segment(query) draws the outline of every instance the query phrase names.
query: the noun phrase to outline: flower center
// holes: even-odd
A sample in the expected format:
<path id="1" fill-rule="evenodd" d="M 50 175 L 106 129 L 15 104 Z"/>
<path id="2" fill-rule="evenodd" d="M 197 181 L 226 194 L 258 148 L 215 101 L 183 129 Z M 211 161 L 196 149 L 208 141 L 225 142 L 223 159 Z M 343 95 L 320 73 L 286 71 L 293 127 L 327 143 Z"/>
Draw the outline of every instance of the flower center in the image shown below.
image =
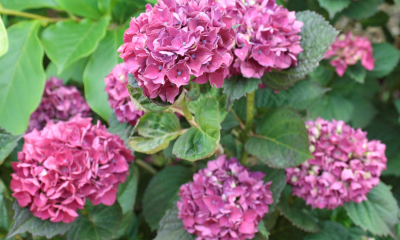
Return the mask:
<path id="1" fill-rule="evenodd" d="M 183 46 L 187 45 L 186 44 L 186 42 L 183 42 Z"/>

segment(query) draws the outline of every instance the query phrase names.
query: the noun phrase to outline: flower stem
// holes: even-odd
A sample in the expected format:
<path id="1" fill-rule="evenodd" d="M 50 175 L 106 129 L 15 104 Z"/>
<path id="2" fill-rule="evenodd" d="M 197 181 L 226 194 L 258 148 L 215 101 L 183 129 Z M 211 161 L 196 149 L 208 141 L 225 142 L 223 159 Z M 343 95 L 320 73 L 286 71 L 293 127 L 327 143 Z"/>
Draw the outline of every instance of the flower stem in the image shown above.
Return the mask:
<path id="1" fill-rule="evenodd" d="M 156 175 L 157 174 L 157 170 L 152 167 L 151 165 L 140 159 L 135 159 L 134 162 L 140 167 L 146 170 L 153 175 Z"/>
<path id="2" fill-rule="evenodd" d="M 247 162 L 248 153 L 246 151 L 244 147 L 245 144 L 248 139 L 249 135 L 250 132 L 253 125 L 254 113 L 255 92 L 256 91 L 253 91 L 253 92 L 247 95 L 247 104 L 246 119 L 243 137 L 243 147 L 242 151 L 241 162 L 242 164 L 246 164 Z"/>
<path id="3" fill-rule="evenodd" d="M 35 14 L 24 12 L 6 9 L 5 9 L 0 6 L 0 14 L 17 16 L 22 17 L 39 20 L 46 23 L 51 22 L 56 22 L 66 20 L 68 20 L 68 18 L 50 18 Z"/>
<path id="4" fill-rule="evenodd" d="M 186 98 L 184 97 L 180 104 L 185 117 L 189 122 L 193 120 L 193 116 L 190 111 L 187 105 Z"/>

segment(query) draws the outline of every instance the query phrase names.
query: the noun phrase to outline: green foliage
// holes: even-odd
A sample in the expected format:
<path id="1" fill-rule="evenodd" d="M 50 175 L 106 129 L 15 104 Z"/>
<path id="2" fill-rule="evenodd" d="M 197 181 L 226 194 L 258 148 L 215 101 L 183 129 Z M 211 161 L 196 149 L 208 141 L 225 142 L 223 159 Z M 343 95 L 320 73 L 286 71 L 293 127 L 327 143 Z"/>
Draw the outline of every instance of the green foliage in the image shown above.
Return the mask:
<path id="1" fill-rule="evenodd" d="M 259 79 L 252 78 L 248 79 L 243 77 L 244 76 L 234 76 L 229 80 L 225 80 L 224 82 L 223 89 L 224 87 L 224 92 L 227 96 L 229 102 L 240 98 L 247 94 L 252 92 L 256 90 L 261 82 L 261 80 Z"/>
<path id="2" fill-rule="evenodd" d="M 0 165 L 2 164 L 5 159 L 14 149 L 17 145 L 18 141 L 22 136 L 23 135 L 17 135 L 15 136 L 7 132 L 3 129 L 0 128 Z"/>
<path id="3" fill-rule="evenodd" d="M 379 44 L 374 44 L 373 47 L 373 56 L 375 59 L 375 65 L 374 69 L 368 74 L 372 77 L 379 78 L 384 77 L 391 73 L 397 65 L 399 61 L 400 56 L 400 52 L 394 47 L 388 43 L 383 43 Z"/>
<path id="4" fill-rule="evenodd" d="M 345 74 L 346 74 L 355 81 L 362 84 L 364 83 L 366 75 L 367 75 L 367 70 L 362 66 L 360 62 L 359 62 L 355 65 L 349 66 L 346 71 Z"/>
<path id="5" fill-rule="evenodd" d="M 304 240 L 350 240 L 351 236 L 349 230 L 342 225 L 338 223 L 330 221 L 321 222 L 322 228 L 321 232 L 307 236 Z"/>
<path id="6" fill-rule="evenodd" d="M 335 14 L 341 11 L 349 6 L 351 2 L 351 0 L 318 0 L 319 3 L 321 7 L 325 8 L 329 13 L 330 18 L 332 18 L 336 15 Z"/>
<path id="7" fill-rule="evenodd" d="M 102 15 L 99 8 L 98 0 L 83 0 L 85 1 L 79 0 L 54 0 L 67 11 L 68 11 L 79 16 L 86 17 L 92 19 L 99 19 Z"/>
<path id="8" fill-rule="evenodd" d="M 0 4 L 1 4 L 3 8 L 15 10 L 34 9 L 46 7 L 50 8 L 59 9 L 61 8 L 58 4 L 56 0 L 0 0 Z"/>
<path id="9" fill-rule="evenodd" d="M 363 2 L 357 1 L 351 1 L 350 5 L 347 9 L 343 11 L 344 12 L 342 13 L 351 18 L 358 19 L 364 19 L 374 15 L 378 10 L 378 6 L 384 1 L 382 0 L 364 0 Z"/>
<path id="10" fill-rule="evenodd" d="M 130 94 L 131 99 L 135 107 L 139 110 L 147 112 L 158 112 L 167 109 L 167 107 L 161 106 L 159 106 L 152 102 L 145 96 L 143 95 L 143 91 L 141 88 L 137 87 L 132 87 L 132 85 L 128 85 L 127 87 Z"/>
<path id="11" fill-rule="evenodd" d="M 139 172 L 137 167 L 133 164 L 131 164 L 129 168 L 129 174 L 125 182 L 119 185 L 117 196 L 117 200 L 121 208 L 124 215 L 125 216 L 128 212 L 133 213 L 133 209 L 135 204 L 139 178 Z"/>
<path id="12" fill-rule="evenodd" d="M 176 206 L 175 204 L 170 210 L 169 208 L 163 217 L 160 222 L 160 227 L 157 232 L 157 237 L 153 240 L 193 240 L 197 238 L 193 235 L 192 235 L 185 230 L 183 229 L 183 225 L 182 220 L 178 219 L 178 210 Z"/>
<path id="13" fill-rule="evenodd" d="M 40 24 L 38 21 L 24 21 L 10 27 L 7 31 L 8 36 L 11 40 L 8 52 L 0 58 L 0 77 L 0 126 L 13 134 L 22 134 L 27 128 L 30 114 L 34 112 L 39 104 L 44 86 L 45 79 L 45 75 L 42 64 L 43 56 L 43 50 L 37 36 Z"/>
<path id="14" fill-rule="evenodd" d="M 0 57 L 4 55 L 8 50 L 8 41 L 7 32 L 3 23 L 3 21 L 0 15 Z"/>

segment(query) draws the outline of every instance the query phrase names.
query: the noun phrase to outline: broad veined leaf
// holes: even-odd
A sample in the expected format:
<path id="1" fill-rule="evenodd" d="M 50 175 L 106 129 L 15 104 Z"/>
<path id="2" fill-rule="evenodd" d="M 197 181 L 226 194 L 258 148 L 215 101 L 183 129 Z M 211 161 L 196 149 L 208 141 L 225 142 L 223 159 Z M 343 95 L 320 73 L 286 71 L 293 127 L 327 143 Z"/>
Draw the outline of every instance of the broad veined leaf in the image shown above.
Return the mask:
<path id="1" fill-rule="evenodd" d="M 327 90 L 321 87 L 320 84 L 312 80 L 303 80 L 296 83 L 293 87 L 286 91 L 281 91 L 276 95 L 284 95 L 281 97 L 285 99 L 284 105 L 290 107 L 296 110 L 303 110 L 308 108 L 314 104 L 320 99 L 321 99 L 323 95 Z M 282 105 L 277 105 L 280 106 Z"/>
<path id="2" fill-rule="evenodd" d="M 129 19 L 132 17 L 137 17 L 140 13 L 145 12 L 145 5 L 148 3 L 144 0 L 137 0 L 133 1 L 125 0 L 117 0 L 112 12 L 113 20 L 121 24 L 125 23 Z M 151 4 L 153 5 L 157 2 L 155 2 Z"/>
<path id="3" fill-rule="evenodd" d="M 192 172 L 188 169 L 182 166 L 171 166 L 173 167 L 168 167 L 159 172 L 156 176 L 153 177 L 148 186 L 144 194 L 143 201 L 143 213 L 146 220 L 152 230 L 158 229 L 160 221 L 168 209 L 172 207 L 173 203 L 177 200 L 180 186 L 188 182 L 192 179 Z"/>
<path id="4" fill-rule="evenodd" d="M 338 33 L 323 17 L 313 12 L 305 11 L 296 13 L 297 20 L 304 22 L 300 35 L 302 36 L 301 41 L 301 47 L 303 48 L 303 52 L 298 55 L 298 66 L 278 71 L 274 71 L 265 74 L 262 80 L 264 84 L 273 89 L 280 90 L 287 89 L 299 80 L 304 79 L 307 74 L 313 71 L 319 64 L 328 48 L 333 42 Z"/>
<path id="5" fill-rule="evenodd" d="M 220 115 L 217 101 L 213 98 L 204 98 L 196 109 L 195 120 L 199 127 L 192 127 L 182 135 L 178 139 L 175 143 L 173 149 L 173 154 L 182 159 L 193 161 L 205 158 L 211 156 L 215 151 L 218 146 L 220 139 Z"/>
<path id="6" fill-rule="evenodd" d="M 396 108 L 400 115 L 400 100 L 400 99 L 396 99 L 395 101 L 394 99 L 394 104 Z M 399 123 L 400 121 L 400 116 L 399 117 Z"/>
<path id="7" fill-rule="evenodd" d="M 202 103 L 206 98 L 214 98 L 217 102 L 218 107 L 220 114 L 220 122 L 224 121 L 224 120 L 227 115 L 230 108 L 226 109 L 228 98 L 227 100 L 227 95 L 223 94 L 223 92 L 222 88 L 216 89 L 218 88 L 212 87 L 204 93 L 201 94 L 198 100 L 194 101 L 190 101 L 188 104 L 189 110 L 194 114 L 196 113 L 197 109 Z"/>
<path id="8" fill-rule="evenodd" d="M 139 110 L 147 112 L 155 112 L 162 111 L 168 108 L 169 107 L 164 106 L 160 106 L 150 101 L 147 97 L 143 95 L 143 90 L 137 86 L 135 87 L 134 88 L 131 84 L 127 86 L 127 87 L 130 94 L 131 101 L 132 101 L 135 107 Z M 130 75 L 130 78 L 132 78 L 132 75 Z"/>
<path id="9" fill-rule="evenodd" d="M 305 240 L 348 240 L 352 239 L 349 230 L 344 226 L 339 223 L 330 221 L 323 221 L 325 222 L 321 222 L 322 228 L 321 232 L 310 235 L 305 238 Z M 361 237 L 360 240 L 362 239 Z"/>
<path id="10" fill-rule="evenodd" d="M 72 79 L 78 82 L 83 83 L 83 74 L 88 62 L 89 58 L 90 57 L 86 57 L 78 60 L 70 65 L 70 66 L 66 68 L 60 73 L 58 73 L 57 66 L 52 62 L 47 66 L 46 71 L 46 79 L 48 79 L 51 77 L 56 77 L 63 80 L 63 83 L 66 84 Z"/>
<path id="11" fill-rule="evenodd" d="M 107 240 L 114 239 L 115 234 L 116 235 L 121 223 L 123 216 L 121 208 L 117 203 L 111 206 L 106 206 L 102 204 L 101 205 L 93 206 L 90 201 L 86 201 L 85 209 L 88 213 L 84 215 L 82 213 L 75 221 L 76 223 L 68 232 L 66 236 L 66 240 Z"/>
<path id="12" fill-rule="evenodd" d="M 223 87 L 224 91 L 223 92 L 227 95 L 228 99 L 229 102 L 233 102 L 232 101 L 240 98 L 247 94 L 252 92 L 256 90 L 261 82 L 261 80 L 260 79 L 252 78 L 246 78 L 240 75 L 241 76 L 234 76 L 229 79 L 229 80 L 225 79 Z"/>
<path id="13" fill-rule="evenodd" d="M 351 101 L 354 106 L 354 113 L 351 122 L 351 126 L 355 128 L 363 128 L 365 127 L 371 122 L 378 112 L 377 111 L 373 104 L 369 101 L 369 99 L 362 97 L 357 96 L 359 95 L 354 95 Z"/>
<path id="14" fill-rule="evenodd" d="M 355 81 L 362 84 L 365 82 L 365 78 L 367 74 L 367 70 L 362 66 L 360 62 L 359 62 L 355 65 L 349 66 L 346 71 L 345 74 L 346 74 Z"/>
<path id="15" fill-rule="evenodd" d="M 368 72 L 368 76 L 375 78 L 379 78 L 384 77 L 391 73 L 397 65 L 399 61 L 400 56 L 400 52 L 395 47 L 388 43 L 382 43 L 380 44 L 373 44 L 373 56 L 375 59 L 375 65 L 374 69 L 370 72 Z"/>
<path id="16" fill-rule="evenodd" d="M 85 98 L 93 111 L 100 115 L 103 119 L 108 120 L 112 112 L 112 110 L 108 102 L 108 97 L 105 91 L 105 84 L 104 79 L 112 70 L 117 64 L 122 62 L 122 58 L 119 58 L 117 50 L 123 43 L 123 37 L 124 29 L 120 28 L 107 31 L 105 38 L 101 40 L 97 49 L 91 56 L 84 73 Z"/>
<path id="17" fill-rule="evenodd" d="M 23 133 L 27 129 L 30 116 L 36 109 L 40 102 L 45 82 L 45 75 L 42 63 L 43 59 L 43 51 L 37 35 L 40 25 L 40 21 L 23 21 L 14 25 L 7 30 L 8 37 L 11 39 L 8 52 L 0 58 L 0 117 L 0 126 L 15 135 Z"/>
<path id="18" fill-rule="evenodd" d="M 131 164 L 129 168 L 129 174 L 125 182 L 119 185 L 117 195 L 117 200 L 120 206 L 121 206 L 122 212 L 125 216 L 128 212 L 133 212 L 133 209 L 135 204 L 137 191 L 139 176 L 139 172 L 137 168 L 134 164 Z"/>
<path id="19" fill-rule="evenodd" d="M 4 55 L 8 50 L 8 41 L 7 32 L 3 23 L 3 21 L 0 14 L 0 57 Z"/>
<path id="20" fill-rule="evenodd" d="M 2 164 L 4 160 L 14 149 L 17 145 L 18 141 L 22 136 L 23 135 L 17 135 L 15 136 L 7 132 L 3 129 L 0 128 L 0 165 Z"/>
<path id="21" fill-rule="evenodd" d="M 19 10 L 18 11 L 26 9 L 49 8 L 57 9 L 61 9 L 61 7 L 57 4 L 56 0 L 0 0 L 0 4 L 1 4 L 3 8 L 15 10 Z"/>
<path id="22" fill-rule="evenodd" d="M 98 1 L 99 0 L 56 0 L 60 6 L 61 6 L 66 10 L 74 14 L 85 17 L 93 19 L 99 19 L 102 15 L 102 14 L 99 8 Z"/>
<path id="23" fill-rule="evenodd" d="M 196 239 L 196 236 L 189 233 L 183 228 L 183 224 L 182 220 L 178 218 L 178 210 L 176 205 L 175 205 L 171 207 L 173 208 L 168 209 L 164 216 L 163 217 L 160 222 L 160 228 L 158 229 L 156 238 L 153 240 L 192 240 Z"/>
<path id="24" fill-rule="evenodd" d="M 301 199 L 296 197 L 291 201 L 288 200 L 291 198 L 291 188 L 288 186 L 286 186 L 283 191 L 279 202 L 277 206 L 276 206 L 280 213 L 284 215 L 288 220 L 298 227 L 305 231 L 310 232 L 320 232 L 321 228 L 318 223 L 318 219 L 312 212 L 309 208 L 306 208 L 305 202 Z"/>
<path id="25" fill-rule="evenodd" d="M 376 235 L 385 236 L 390 235 L 395 238 L 395 233 L 394 229 L 399 220 L 398 219 L 399 210 L 396 199 L 393 196 L 388 186 L 381 182 L 378 186 L 372 189 L 367 195 L 367 200 L 360 203 L 348 202 L 344 206 L 349 216 L 353 221 L 357 225 L 366 230 L 367 230 Z"/>
<path id="26" fill-rule="evenodd" d="M 129 138 L 131 135 L 133 131 L 134 126 L 131 125 L 125 122 L 121 123 L 118 120 L 115 114 L 112 114 L 108 120 L 108 124 L 109 126 L 107 129 L 108 132 L 118 135 L 124 142 L 127 147 L 129 144 Z"/>
<path id="27" fill-rule="evenodd" d="M 308 76 L 312 79 L 320 84 L 320 85 L 325 86 L 331 81 L 335 71 L 334 70 L 332 66 L 331 66 L 329 62 L 321 61 L 319 66 L 314 69 Z"/>
<path id="28" fill-rule="evenodd" d="M 330 18 L 333 18 L 336 14 L 349 6 L 351 2 L 351 0 L 318 0 L 320 6 L 327 10 L 329 13 Z"/>
<path id="29" fill-rule="evenodd" d="M 153 154 L 157 152 L 167 148 L 170 142 L 178 137 L 182 132 L 179 121 L 178 117 L 174 113 L 154 112 L 150 112 L 142 116 L 137 124 L 136 128 L 140 136 L 130 138 L 129 143 L 130 147 L 137 152 L 141 152 L 149 154 Z"/>
<path id="30" fill-rule="evenodd" d="M 95 51 L 101 39 L 105 36 L 107 27 L 109 22 L 108 18 L 103 18 L 96 22 L 85 19 L 78 23 L 72 20 L 58 22 L 44 30 L 41 36 L 42 43 L 48 57 L 56 64 L 59 73 L 76 61 L 80 59 L 88 56 Z"/>
<path id="31" fill-rule="evenodd" d="M 326 120 L 330 120 L 334 119 L 338 120 L 342 120 L 346 122 L 350 121 L 353 115 L 354 110 L 354 106 L 351 101 L 340 96 L 332 94 L 333 95 L 326 95 L 318 102 L 310 108 L 310 115 L 312 119 L 317 119 L 315 118 L 320 117 Z"/>
<path id="32" fill-rule="evenodd" d="M 9 194 L 5 185 L 1 179 L 0 181 L 0 238 L 5 239 L 13 219 L 13 210 L 12 212 L 13 199 Z"/>
<path id="33" fill-rule="evenodd" d="M 309 144 L 307 131 L 304 123 L 299 114 L 289 109 L 283 108 L 279 108 L 262 116 L 258 124 L 256 131 L 256 135 L 252 136 L 246 144 L 245 147 L 248 152 L 258 158 L 264 163 L 273 168 L 285 168 L 297 166 L 308 159 L 313 158 L 309 150 Z"/>
<path id="34" fill-rule="evenodd" d="M 280 217 L 276 223 L 274 227 L 274 231 L 271 234 L 269 239 L 272 240 L 304 240 L 304 237 L 308 235 L 308 234 L 292 224 L 291 222 L 284 217 Z"/>
<path id="35" fill-rule="evenodd" d="M 48 238 L 52 238 L 53 236 L 65 234 L 68 231 L 76 224 L 77 220 L 73 222 L 68 224 L 61 222 L 56 223 L 49 220 L 42 220 L 34 216 L 28 207 L 22 208 L 19 205 L 17 201 L 15 201 L 13 207 L 15 213 L 14 218 L 15 222 L 7 237 L 9 238 L 18 234 L 26 233 L 26 231 L 30 232 L 34 236 L 44 236 Z"/>
<path id="36" fill-rule="evenodd" d="M 384 1 L 382 0 L 365 0 L 363 1 L 351 1 L 351 3 L 349 7 L 343 11 L 343 14 L 351 18 L 356 19 L 364 19 L 368 18 L 372 16 L 378 11 L 378 6 Z"/>

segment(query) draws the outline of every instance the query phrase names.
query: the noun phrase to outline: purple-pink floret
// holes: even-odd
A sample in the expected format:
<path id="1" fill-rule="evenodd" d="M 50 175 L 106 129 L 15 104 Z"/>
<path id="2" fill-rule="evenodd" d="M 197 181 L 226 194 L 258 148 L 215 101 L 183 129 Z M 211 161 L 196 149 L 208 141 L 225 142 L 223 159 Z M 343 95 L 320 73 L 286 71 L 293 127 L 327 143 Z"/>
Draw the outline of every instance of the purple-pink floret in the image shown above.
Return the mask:
<path id="1" fill-rule="evenodd" d="M 146 5 L 146 12 L 131 20 L 130 26 L 126 31 L 124 37 L 124 43 L 119 49 L 120 55 L 127 64 L 129 73 L 134 75 L 145 96 L 152 98 L 160 97 L 163 101 L 173 103 L 182 89 L 181 86 L 188 85 L 190 80 L 202 84 L 208 82 L 218 88 L 223 85 L 223 81 L 228 73 L 228 68 L 231 64 L 233 59 L 231 50 L 234 39 L 234 32 L 232 28 L 232 19 L 223 16 L 219 5 L 213 0 L 158 0 L 158 4 L 153 7 L 149 4 Z"/>
<path id="2" fill-rule="evenodd" d="M 349 65 L 354 65 L 360 60 L 363 67 L 369 71 L 373 71 L 375 64 L 375 60 L 373 57 L 373 49 L 371 43 L 367 37 L 354 36 L 351 31 L 347 35 L 343 34 L 337 37 L 335 42 L 331 45 L 325 55 L 325 59 L 331 59 L 330 64 L 335 67 L 338 75 L 342 77 Z"/>
<path id="3" fill-rule="evenodd" d="M 293 195 L 297 196 L 304 199 L 306 203 L 314 208 L 319 208 L 334 209 L 342 205 L 346 202 L 354 202 L 359 203 L 367 199 L 367 194 L 373 188 L 379 184 L 381 172 L 386 168 L 387 159 L 385 155 L 386 146 L 377 140 L 368 141 L 367 134 L 360 129 L 356 130 L 347 125 L 342 121 L 334 121 L 330 122 L 319 118 L 315 122 L 311 121 L 306 123 L 310 144 L 310 150 L 314 158 L 308 160 L 297 167 L 286 169 L 287 182 L 292 186 Z"/>
<path id="4" fill-rule="evenodd" d="M 234 158 L 227 160 L 225 154 L 214 160 L 208 162 L 206 168 L 201 170 L 192 177 L 194 181 L 181 186 L 179 196 L 182 198 L 177 203 L 179 211 L 179 218 L 183 220 L 184 227 L 189 233 L 197 235 L 197 240 L 239 240 L 252 239 L 258 230 L 257 226 L 262 218 L 268 211 L 268 205 L 273 203 L 272 193 L 270 189 L 271 182 L 265 183 L 262 180 L 265 174 L 260 172 L 250 172 L 249 169 L 243 166 Z"/>
<path id="5" fill-rule="evenodd" d="M 67 86 L 63 85 L 63 81 L 52 76 L 46 83 L 42 99 L 40 104 L 36 111 L 31 115 L 29 123 L 28 132 L 30 132 L 34 129 L 40 130 L 44 128 L 48 121 L 56 121 L 60 120 L 64 121 L 69 119 L 75 116 L 88 117 L 90 114 L 90 107 L 86 102 L 84 98 L 75 86 Z"/>
<path id="6" fill-rule="evenodd" d="M 303 51 L 300 45 L 301 36 L 297 34 L 301 32 L 302 22 L 296 20 L 295 12 L 291 12 L 281 6 L 278 6 L 274 0 L 218 0 L 219 4 L 223 7 L 226 15 L 232 17 L 234 25 L 240 25 L 235 30 L 236 34 L 234 56 L 234 61 L 230 69 L 230 76 L 235 75 L 242 75 L 247 78 L 261 78 L 267 72 L 271 72 L 272 68 L 278 71 L 297 65 L 297 55 Z"/>
<path id="7" fill-rule="evenodd" d="M 109 206 L 114 204 L 119 184 L 125 181 L 128 174 L 129 162 L 133 161 L 134 157 L 118 136 L 108 133 L 105 127 L 99 123 L 92 125 L 90 118 L 75 117 L 67 122 L 61 121 L 57 123 L 49 122 L 44 129 L 40 131 L 34 130 L 23 137 L 25 141 L 22 151 L 18 153 L 18 162 L 11 162 L 13 170 L 11 184 L 12 196 L 16 198 L 20 207 L 29 207 L 33 215 L 43 220 L 48 219 L 53 222 L 60 222 L 71 223 L 78 215 L 76 210 L 84 208 L 86 198 L 90 199 L 95 206 L 101 203 Z"/>
<path id="8" fill-rule="evenodd" d="M 114 111 L 119 122 L 126 122 L 134 126 L 138 120 L 144 113 L 143 111 L 140 111 L 135 107 L 130 99 L 129 93 L 127 89 L 128 79 L 128 72 L 127 68 L 126 63 L 121 63 L 114 67 L 111 73 L 104 79 L 106 86 L 105 90 L 108 95 L 108 100 L 111 107 Z"/>

